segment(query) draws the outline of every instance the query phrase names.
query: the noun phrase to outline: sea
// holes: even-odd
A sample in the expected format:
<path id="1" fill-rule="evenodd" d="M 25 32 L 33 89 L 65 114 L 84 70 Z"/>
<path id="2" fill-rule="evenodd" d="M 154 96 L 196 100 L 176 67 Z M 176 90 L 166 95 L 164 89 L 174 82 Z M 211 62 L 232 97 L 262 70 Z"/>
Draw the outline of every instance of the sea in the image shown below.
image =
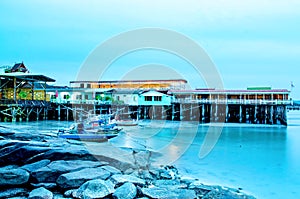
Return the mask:
<path id="1" fill-rule="evenodd" d="M 244 193 L 252 195 L 258 198 L 269 199 L 296 199 L 300 198 L 300 111 L 288 111 L 288 126 L 255 125 L 249 124 L 219 124 L 203 125 L 187 122 L 153 121 L 140 121 L 141 126 L 129 127 L 124 127 L 122 134 L 108 141 L 113 145 L 125 149 L 127 148 L 146 149 L 160 155 L 153 158 L 153 165 L 173 165 L 177 167 L 181 175 L 185 178 L 195 178 L 209 185 L 217 185 L 239 189 L 241 189 Z M 43 121 L 38 122 L 0 123 L 3 126 L 8 126 L 15 129 L 35 131 L 41 133 L 55 133 L 58 129 L 68 127 L 71 122 Z"/>

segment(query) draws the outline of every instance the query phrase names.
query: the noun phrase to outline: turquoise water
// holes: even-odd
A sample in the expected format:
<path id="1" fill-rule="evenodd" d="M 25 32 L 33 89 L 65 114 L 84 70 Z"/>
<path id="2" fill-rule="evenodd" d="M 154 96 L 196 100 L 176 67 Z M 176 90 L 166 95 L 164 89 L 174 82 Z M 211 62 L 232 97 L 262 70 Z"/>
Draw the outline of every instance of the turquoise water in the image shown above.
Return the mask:
<path id="1" fill-rule="evenodd" d="M 201 147 L 208 132 L 213 133 L 215 127 L 201 126 L 183 122 L 151 123 L 144 123 L 145 127 L 130 127 L 124 129 L 127 132 L 109 141 L 115 146 L 128 147 L 145 148 L 164 153 L 161 157 L 155 159 L 155 164 L 172 164 L 177 166 L 181 174 L 199 179 L 205 183 L 215 185 L 215 184 L 237 188 L 242 188 L 245 192 L 260 198 L 280 199 L 285 198 L 300 198 L 300 119 L 300 112 L 295 111 L 288 114 L 289 127 L 260 127 L 248 125 L 241 126 L 237 125 L 228 126 L 223 128 L 222 133 L 217 142 L 208 155 L 203 158 L 199 158 L 199 152 Z M 37 130 L 42 133 L 53 132 L 62 127 L 66 127 L 70 124 L 66 122 L 49 122 L 42 122 L 17 123 L 13 125 L 6 123 L 1 123 L 0 125 L 9 125 L 14 128 L 36 131 Z"/>
<path id="2" fill-rule="evenodd" d="M 247 126 L 239 127 L 239 125 L 224 127 L 221 135 L 217 143 L 210 153 L 203 158 L 199 158 L 199 152 L 209 128 L 210 127 L 200 125 L 198 129 L 186 124 L 168 124 L 166 128 L 158 128 L 154 126 L 150 129 L 147 127 L 140 129 L 132 130 L 129 135 L 112 140 L 112 144 L 128 146 L 132 145 L 135 146 L 139 143 L 155 150 L 163 151 L 164 155 L 162 158 L 177 166 L 183 175 L 199 179 L 207 184 L 228 186 L 235 188 L 242 188 L 245 192 L 260 198 L 280 199 L 285 198 L 300 198 L 300 112 L 291 112 L 289 115 L 289 127 L 263 127 Z M 193 139 L 195 128 L 197 132 L 195 138 Z M 175 139 L 178 134 L 182 134 L 179 139 Z"/>

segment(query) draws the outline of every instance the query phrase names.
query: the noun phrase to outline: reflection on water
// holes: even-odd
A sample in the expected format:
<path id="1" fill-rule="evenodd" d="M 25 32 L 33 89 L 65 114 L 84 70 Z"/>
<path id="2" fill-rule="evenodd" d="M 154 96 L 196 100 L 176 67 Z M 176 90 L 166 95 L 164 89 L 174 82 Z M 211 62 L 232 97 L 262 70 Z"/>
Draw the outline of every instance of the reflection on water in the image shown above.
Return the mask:
<path id="1" fill-rule="evenodd" d="M 242 188 L 247 192 L 252 194 L 260 198 L 300 198 L 300 156 L 298 151 L 300 151 L 300 112 L 290 112 L 288 120 L 290 125 L 287 128 L 283 127 L 257 127 L 253 126 L 239 127 L 238 125 L 224 128 L 219 140 L 211 152 L 204 158 L 199 158 L 199 152 L 209 128 L 208 126 L 199 126 L 192 124 L 179 125 L 173 122 L 166 123 L 162 126 L 153 124 L 143 127 L 138 127 L 128 128 L 126 132 L 111 140 L 112 145 L 128 148 L 148 149 L 163 152 L 163 156 L 156 157 L 156 164 L 168 163 L 176 165 L 182 174 L 196 178 L 208 184 L 218 184 L 238 188 Z M 31 122 L 29 123 L 16 123 L 13 127 L 23 130 L 29 129 L 33 131 L 55 131 L 60 128 L 68 127 L 70 123 L 64 122 Z M 209 129 L 213 134 L 213 128 Z M 0 125 L 9 125 L 1 123 Z"/>

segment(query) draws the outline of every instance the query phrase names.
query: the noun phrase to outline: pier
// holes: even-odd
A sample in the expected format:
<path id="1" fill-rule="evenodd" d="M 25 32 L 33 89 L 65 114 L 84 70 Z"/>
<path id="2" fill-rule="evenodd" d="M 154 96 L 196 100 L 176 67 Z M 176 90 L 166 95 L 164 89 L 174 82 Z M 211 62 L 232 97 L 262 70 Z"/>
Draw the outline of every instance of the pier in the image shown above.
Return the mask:
<path id="1" fill-rule="evenodd" d="M 117 117 L 121 120 L 146 120 L 195 121 L 202 123 L 211 123 L 220 122 L 225 123 L 274 124 L 287 125 L 287 110 L 291 108 L 292 102 L 289 97 L 290 92 L 286 89 L 273 89 L 269 87 L 252 87 L 242 90 L 197 89 L 191 90 L 185 89 L 187 81 L 182 79 L 174 80 L 136 80 L 114 81 L 74 81 L 70 82 L 71 87 L 63 86 L 49 86 L 45 82 L 53 82 L 54 80 L 46 76 L 23 73 L 8 73 L 1 76 L 1 90 L 0 115 L 1 121 L 18 121 L 51 120 L 80 121 L 85 119 L 91 115 L 100 114 L 111 114 Z"/>

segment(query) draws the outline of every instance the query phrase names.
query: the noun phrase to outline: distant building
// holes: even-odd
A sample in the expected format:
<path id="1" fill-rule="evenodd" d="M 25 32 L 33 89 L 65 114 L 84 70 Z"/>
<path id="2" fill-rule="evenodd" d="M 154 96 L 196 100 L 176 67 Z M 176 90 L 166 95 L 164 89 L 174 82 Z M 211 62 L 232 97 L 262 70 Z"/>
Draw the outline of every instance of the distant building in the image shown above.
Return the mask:
<path id="1" fill-rule="evenodd" d="M 168 90 L 173 89 L 184 90 L 186 87 L 187 81 L 182 79 L 173 79 L 169 80 L 131 80 L 109 81 L 71 81 L 70 83 L 70 87 L 75 88 L 96 89 L 129 89 L 134 90 L 138 89 L 143 90 L 151 89 L 162 90 Z"/>
<path id="2" fill-rule="evenodd" d="M 16 63 L 13 67 L 5 69 L 5 73 L 12 73 L 16 72 L 29 73 L 29 71 L 26 66 L 25 66 L 23 62 L 21 63 Z"/>

